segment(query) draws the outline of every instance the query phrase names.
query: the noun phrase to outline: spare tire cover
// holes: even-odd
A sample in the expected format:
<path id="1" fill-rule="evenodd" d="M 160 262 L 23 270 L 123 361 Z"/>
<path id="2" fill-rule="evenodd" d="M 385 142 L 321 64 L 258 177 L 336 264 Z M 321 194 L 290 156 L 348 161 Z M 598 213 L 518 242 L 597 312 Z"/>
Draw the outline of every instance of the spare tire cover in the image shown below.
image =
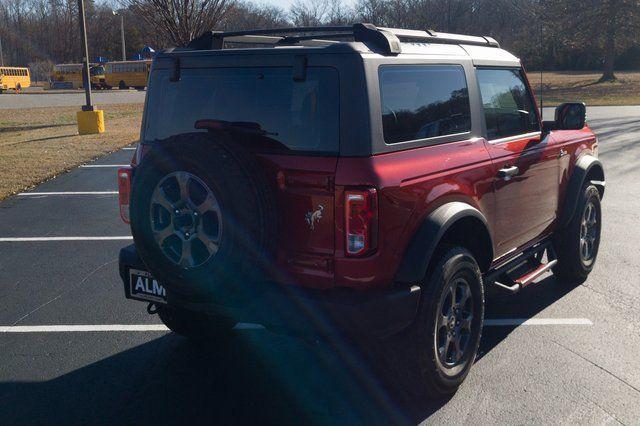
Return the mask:
<path id="1" fill-rule="evenodd" d="M 226 295 L 236 296 L 243 291 L 242 283 L 261 279 L 271 267 L 276 233 L 275 198 L 266 180 L 265 171 L 253 155 L 225 134 L 190 133 L 171 137 L 155 143 L 136 169 L 132 185 L 131 206 L 131 228 L 135 244 L 141 258 L 150 271 L 168 290 L 186 295 Z"/>

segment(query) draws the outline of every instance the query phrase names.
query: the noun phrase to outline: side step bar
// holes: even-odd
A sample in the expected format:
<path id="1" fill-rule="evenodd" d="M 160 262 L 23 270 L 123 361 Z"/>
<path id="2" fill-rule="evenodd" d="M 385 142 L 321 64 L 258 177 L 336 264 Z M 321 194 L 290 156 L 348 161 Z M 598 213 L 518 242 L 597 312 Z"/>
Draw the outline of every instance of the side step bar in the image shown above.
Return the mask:
<path id="1" fill-rule="evenodd" d="M 538 278 L 557 264 L 557 258 L 545 264 L 541 264 L 538 268 L 515 280 L 515 282 L 512 286 L 505 285 L 497 281 L 494 281 L 494 285 L 498 287 L 508 291 L 512 293 L 516 293 L 533 282 Z"/>
<path id="2" fill-rule="evenodd" d="M 542 275 L 550 270 L 556 265 L 558 261 L 552 245 L 550 241 L 546 241 L 535 245 L 518 256 L 505 264 L 500 266 L 485 276 L 485 282 L 493 284 L 498 288 L 513 294 L 518 292 L 532 283 Z M 547 257 L 547 263 L 541 263 L 546 251 Z M 512 278 L 517 273 L 518 278 Z"/>

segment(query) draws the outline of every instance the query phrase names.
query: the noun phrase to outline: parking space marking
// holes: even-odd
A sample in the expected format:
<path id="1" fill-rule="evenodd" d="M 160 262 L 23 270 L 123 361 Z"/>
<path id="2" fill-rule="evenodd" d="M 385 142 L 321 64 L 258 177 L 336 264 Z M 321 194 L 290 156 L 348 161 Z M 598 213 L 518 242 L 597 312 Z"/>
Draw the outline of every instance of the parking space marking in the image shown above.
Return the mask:
<path id="1" fill-rule="evenodd" d="M 44 325 L 22 326 L 0 326 L 0 333 L 50 333 L 73 332 L 165 332 L 169 330 L 164 324 L 114 324 L 102 325 L 98 324 L 96 325 Z M 529 326 L 534 325 L 538 326 L 551 325 L 593 325 L 592 321 L 586 318 L 573 318 L 519 319 L 515 318 L 513 319 L 489 319 L 485 320 L 484 325 L 488 327 L 495 326 L 518 326 L 525 325 Z M 237 330 L 262 330 L 266 328 L 263 325 L 252 323 L 238 323 L 233 328 Z"/>
<path id="2" fill-rule="evenodd" d="M 123 150 L 136 150 L 136 147 L 125 147 L 123 148 L 121 149 Z"/>
<path id="3" fill-rule="evenodd" d="M 133 324 L 129 325 L 121 324 L 115 324 L 113 325 L 49 325 L 27 326 L 0 326 L 0 333 L 41 333 L 64 332 L 101 332 L 134 331 L 168 331 L 167 327 L 161 324 Z"/>
<path id="4" fill-rule="evenodd" d="M 63 196 L 67 195 L 71 196 L 78 195 L 116 195 L 119 193 L 116 191 L 68 191 L 66 192 L 24 192 L 17 194 L 20 196 Z"/>
<path id="5" fill-rule="evenodd" d="M 131 240 L 134 238 L 131 236 L 73 236 L 69 237 L 0 237 L 0 242 L 37 242 L 60 241 L 92 241 L 115 240 Z"/>
<path id="6" fill-rule="evenodd" d="M 50 333 L 73 332 L 165 332 L 169 330 L 164 324 L 111 324 L 109 325 L 45 325 L 23 326 L 0 326 L 0 333 Z M 239 330 L 260 330 L 265 328 L 264 326 L 252 323 L 239 323 L 235 325 L 234 329 Z"/>
<path id="7" fill-rule="evenodd" d="M 589 326 L 594 325 L 592 321 L 586 318 L 533 318 L 529 319 L 523 318 L 508 318 L 504 319 L 484 319 L 484 327 L 509 326 L 534 326 L 557 325 L 576 325 Z"/>
<path id="8" fill-rule="evenodd" d="M 87 165 L 81 165 L 80 168 L 113 168 L 128 167 L 131 165 L 127 164 L 89 164 Z"/>

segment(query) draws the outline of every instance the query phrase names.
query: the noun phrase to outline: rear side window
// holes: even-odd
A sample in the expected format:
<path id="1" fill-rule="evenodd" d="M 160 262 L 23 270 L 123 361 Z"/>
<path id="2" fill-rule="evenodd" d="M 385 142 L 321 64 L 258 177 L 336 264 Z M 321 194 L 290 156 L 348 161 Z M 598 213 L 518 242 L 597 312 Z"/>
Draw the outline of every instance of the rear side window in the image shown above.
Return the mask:
<path id="1" fill-rule="evenodd" d="M 487 130 L 487 136 L 489 140 L 535 132 L 540 130 L 538 119 L 535 109 L 536 107 L 524 81 L 522 73 L 519 69 L 481 69 L 477 69 L 477 74 L 485 117 Z"/>
<path id="2" fill-rule="evenodd" d="M 259 145 L 269 151 L 286 152 L 337 153 L 339 149 L 339 83 L 337 70 L 326 67 L 308 67 L 305 81 L 294 81 L 292 68 L 224 68 L 183 70 L 179 82 L 169 82 L 169 73 L 164 70 L 152 71 L 146 117 L 147 126 L 144 137 L 147 141 L 160 140 L 173 135 L 195 131 L 195 122 L 203 119 L 221 121 L 233 127 L 250 128 Z"/>
<path id="3" fill-rule="evenodd" d="M 462 66 L 452 65 L 411 66 L 389 66 L 381 67 L 379 73 L 383 129 L 385 141 L 390 144 L 401 142 L 469 132 L 471 128 L 470 107 L 466 78 Z"/>

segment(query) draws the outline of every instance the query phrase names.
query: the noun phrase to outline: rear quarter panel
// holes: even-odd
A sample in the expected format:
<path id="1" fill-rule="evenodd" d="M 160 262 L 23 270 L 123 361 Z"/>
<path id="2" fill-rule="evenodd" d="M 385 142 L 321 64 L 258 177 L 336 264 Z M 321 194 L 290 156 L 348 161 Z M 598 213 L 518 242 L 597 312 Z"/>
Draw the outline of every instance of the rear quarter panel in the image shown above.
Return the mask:
<path id="1" fill-rule="evenodd" d="M 482 138 L 475 138 L 467 140 L 378 155 L 368 158 L 339 158 L 336 176 L 336 212 L 344 211 L 344 187 L 357 185 L 374 186 L 378 188 L 379 215 L 378 249 L 373 255 L 363 258 L 350 258 L 345 256 L 344 216 L 336 213 L 336 285 L 360 288 L 371 288 L 384 287 L 392 281 L 409 242 L 427 215 L 443 204 L 450 201 L 460 201 L 468 203 L 482 212 L 491 226 L 494 219 L 493 181 L 495 172 Z"/>

